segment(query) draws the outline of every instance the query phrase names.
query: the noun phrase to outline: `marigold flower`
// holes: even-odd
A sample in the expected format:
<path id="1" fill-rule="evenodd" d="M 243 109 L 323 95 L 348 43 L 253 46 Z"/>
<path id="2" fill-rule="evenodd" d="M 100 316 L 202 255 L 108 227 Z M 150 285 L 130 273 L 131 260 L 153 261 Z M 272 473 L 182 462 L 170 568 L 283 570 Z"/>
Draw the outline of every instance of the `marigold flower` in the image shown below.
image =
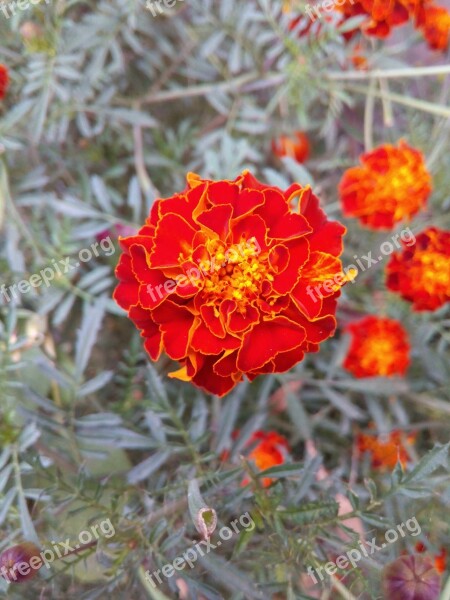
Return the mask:
<path id="1" fill-rule="evenodd" d="M 400 557 L 385 568 L 383 574 L 383 589 L 385 600 L 438 600 L 440 595 L 441 581 L 441 577 L 434 567 L 433 561 L 429 556 L 415 555 L 411 555 Z"/>
<path id="2" fill-rule="evenodd" d="M 427 169 L 422 153 L 410 147 L 405 142 L 400 142 L 398 146 L 385 145 L 361 156 L 361 166 L 350 168 L 344 174 L 339 186 L 340 196 L 344 215 L 358 218 L 363 225 L 373 229 L 391 229 L 400 221 L 413 217 L 420 209 L 424 208 L 432 189 L 431 184 L 431 177 Z"/>
<path id="3" fill-rule="evenodd" d="M 368 452 L 371 456 L 371 464 L 374 469 L 380 469 L 384 468 L 393 469 L 399 460 L 403 467 L 411 460 L 406 445 L 414 443 L 417 435 L 413 433 L 406 436 L 397 430 L 393 430 L 388 436 L 380 436 L 369 434 L 358 434 L 356 442 L 359 451 L 363 453 Z"/>
<path id="4" fill-rule="evenodd" d="M 21 583 L 34 577 L 42 566 L 42 560 L 40 557 L 40 550 L 33 542 L 23 542 L 4 551 L 0 556 L 0 575 L 7 581 L 11 583 Z"/>
<path id="5" fill-rule="evenodd" d="M 442 574 L 446 571 L 447 567 L 447 556 L 448 554 L 446 548 L 441 548 L 440 553 L 434 556 L 434 565 L 438 573 Z M 427 547 L 421 542 L 418 542 L 415 546 L 415 550 L 420 553 L 423 553 L 427 551 Z"/>
<path id="6" fill-rule="evenodd" d="M 6 66 L 2 64 L 0 64 L 0 100 L 1 100 L 5 97 L 7 90 L 9 86 L 9 74 L 8 70 Z"/>
<path id="7" fill-rule="evenodd" d="M 435 227 L 431 227 L 416 235 L 416 244 L 403 248 L 401 252 L 392 255 L 387 266 L 387 286 L 389 290 L 399 293 L 404 299 L 412 303 L 415 311 L 435 310 L 450 301 L 450 232 Z"/>
<path id="8" fill-rule="evenodd" d="M 446 8 L 434 5 L 432 2 L 424 5 L 418 13 L 416 21 L 417 26 L 422 32 L 429 46 L 433 49 L 439 51 L 444 51 L 448 48 L 450 37 L 450 13 Z"/>
<path id="9" fill-rule="evenodd" d="M 114 293 L 115 301 L 125 309 L 145 339 L 145 348 L 153 360 L 157 360 L 163 350 L 174 360 L 181 362 L 182 368 L 169 376 L 193 383 L 210 392 L 221 396 L 228 393 L 246 374 L 251 381 L 260 374 L 287 371 L 309 352 L 317 352 L 321 342 L 333 335 L 336 325 L 335 314 L 340 288 L 337 284 L 320 299 L 306 292 L 310 285 L 327 281 L 342 273 L 342 264 L 338 258 L 342 251 L 342 238 L 346 230 L 340 223 L 328 221 L 311 189 L 295 184 L 285 191 L 260 183 L 247 170 L 234 181 L 209 181 L 192 174 L 188 175 L 188 185 L 184 192 L 165 200 L 157 200 L 146 223 L 136 235 L 119 239 L 123 251 L 116 272 L 120 282 Z"/>
<path id="10" fill-rule="evenodd" d="M 361 26 L 362 31 L 367 35 L 382 38 L 386 38 L 394 27 L 401 25 L 407 22 L 410 16 L 404 1 L 400 0 L 346 0 L 342 3 L 336 3 L 336 8 L 344 14 L 346 20 L 356 16 L 367 16 L 367 20 Z"/>
<path id="11" fill-rule="evenodd" d="M 402 325 L 397 320 L 368 316 L 349 325 L 345 330 L 352 335 L 351 345 L 344 362 L 343 367 L 349 371 L 357 378 L 398 375 L 405 375 L 410 363 L 410 347 L 407 334 Z"/>
<path id="12" fill-rule="evenodd" d="M 307 136 L 304 132 L 298 131 L 293 134 L 292 137 L 286 135 L 282 135 L 276 140 L 272 140 L 272 150 L 274 154 L 280 158 L 285 156 L 289 156 L 295 159 L 298 163 L 302 163 L 306 161 L 310 154 L 310 144 Z"/>
<path id="13" fill-rule="evenodd" d="M 259 471 L 264 471 L 270 468 L 284 463 L 289 449 L 289 445 L 286 439 L 278 433 L 271 431 L 267 432 L 263 431 L 258 431 L 253 434 L 248 445 L 258 443 L 248 456 L 248 459 L 253 462 L 256 467 Z M 271 484 L 273 480 L 267 477 L 262 479 L 262 486 L 267 487 Z M 248 484 L 248 479 L 244 479 L 243 485 Z"/>
<path id="14" fill-rule="evenodd" d="M 357 16 L 367 16 L 367 20 L 363 22 L 361 29 L 365 35 L 385 38 L 390 34 L 392 29 L 411 20 L 416 28 L 420 29 L 431 48 L 442 51 L 448 47 L 450 34 L 450 14 L 446 8 L 435 5 L 432 0 L 345 0 L 343 4 L 337 3 L 336 9 L 343 13 L 345 20 Z M 347 38 L 351 37 L 355 32 L 346 33 Z"/>

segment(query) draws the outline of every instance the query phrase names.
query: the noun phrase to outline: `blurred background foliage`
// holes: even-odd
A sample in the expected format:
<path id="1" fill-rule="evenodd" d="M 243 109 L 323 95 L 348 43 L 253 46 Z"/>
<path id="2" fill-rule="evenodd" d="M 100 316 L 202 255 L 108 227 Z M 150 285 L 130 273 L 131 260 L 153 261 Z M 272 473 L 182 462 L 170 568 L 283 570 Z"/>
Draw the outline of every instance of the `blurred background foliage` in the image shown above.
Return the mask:
<path id="1" fill-rule="evenodd" d="M 42 287 L 0 305 L 0 550 L 24 539 L 39 542 L 76 537 L 89 523 L 109 517 L 116 527 L 116 537 L 102 541 L 72 564 L 55 563 L 52 569 L 23 586 L 9 586 L 0 578 L 0 591 L 9 598 L 319 598 L 306 580 L 306 568 L 325 561 L 357 541 L 338 512 L 343 507 L 362 522 L 368 539 L 416 515 L 425 539 L 435 551 L 450 544 L 447 440 L 450 414 L 450 312 L 412 314 L 405 303 L 383 290 L 383 264 L 347 285 L 340 304 L 339 322 L 341 327 L 357 315 L 384 313 L 404 321 L 413 342 L 413 363 L 407 380 L 355 380 L 340 367 L 349 342 L 341 332 L 290 372 L 245 383 L 222 401 L 166 379 L 167 363 L 148 364 L 137 332 L 110 298 L 115 283 L 113 271 L 118 258 L 117 236 L 142 225 L 154 200 L 184 188 L 185 173 L 195 170 L 204 177 L 233 178 L 246 167 L 271 184 L 312 183 L 331 217 L 341 219 L 336 186 L 345 168 L 354 164 L 362 150 L 404 138 L 424 152 L 436 187 L 428 210 L 413 222 L 413 232 L 433 224 L 450 229 L 449 77 L 442 74 L 425 77 L 415 69 L 447 63 L 445 56 L 427 50 L 417 33 L 405 27 L 387 43 L 363 39 L 369 70 L 356 70 L 352 59 L 359 38 L 347 43 L 343 35 L 348 27 L 324 21 L 315 23 L 307 37 L 288 28 L 292 14 L 283 12 L 280 0 L 181 0 L 155 18 L 145 4 L 136 0 L 51 0 L 7 18 L 0 14 L 0 61 L 8 66 L 13 83 L 0 109 L 0 281 L 9 286 L 109 235 L 115 241 L 117 252 L 109 257 L 103 253 Z M 258 525 L 253 532 L 243 535 L 202 559 L 193 570 L 155 590 L 143 578 L 186 550 L 198 536 L 189 516 L 186 487 L 197 477 L 206 501 L 217 511 L 220 525 L 248 511 Z M 408 476 L 398 466 L 393 474 L 373 470 L 355 451 L 355 433 L 367 430 L 417 432 L 413 470 Z M 363 563 L 332 590 L 328 582 L 320 598 L 379 598 L 380 568 L 418 540 L 406 538 Z M 291 450 L 287 463 L 273 472 L 274 485 L 264 488 L 241 455 L 255 430 L 276 430 L 288 439 Z M 272 155 L 271 139 L 294 130 L 304 130 L 313 146 L 307 166 Z M 343 219 L 348 227 L 344 265 L 390 238 Z M 372 71 L 387 70 L 387 75 L 370 76 Z M 249 486 L 241 486 L 244 476 L 251 477 Z"/>

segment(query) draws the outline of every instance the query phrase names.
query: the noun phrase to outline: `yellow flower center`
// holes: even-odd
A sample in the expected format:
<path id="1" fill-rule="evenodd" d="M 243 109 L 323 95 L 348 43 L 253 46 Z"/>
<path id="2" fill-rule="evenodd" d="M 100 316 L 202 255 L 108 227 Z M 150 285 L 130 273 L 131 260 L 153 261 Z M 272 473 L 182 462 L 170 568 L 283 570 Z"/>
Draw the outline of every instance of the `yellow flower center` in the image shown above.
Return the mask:
<path id="1" fill-rule="evenodd" d="M 269 272 L 269 265 L 260 255 L 260 249 L 254 237 L 247 241 L 227 247 L 221 242 L 217 240 L 210 240 L 206 245 L 211 259 L 203 262 L 200 266 L 205 277 L 204 290 L 208 293 L 220 296 L 225 299 L 233 299 L 243 306 L 260 293 L 261 287 L 264 280 L 273 281 L 273 277 Z"/>
<path id="2" fill-rule="evenodd" d="M 422 287 L 431 294 L 444 293 L 450 294 L 450 257 L 438 252 L 433 252 L 427 251 L 420 254 L 419 258 L 421 267 L 419 275 L 420 287 Z"/>
<path id="3" fill-rule="evenodd" d="M 364 355 L 361 360 L 362 368 L 369 369 L 375 364 L 380 376 L 388 375 L 393 356 L 395 360 L 393 340 L 385 337 L 372 337 L 366 341 L 363 350 Z"/>

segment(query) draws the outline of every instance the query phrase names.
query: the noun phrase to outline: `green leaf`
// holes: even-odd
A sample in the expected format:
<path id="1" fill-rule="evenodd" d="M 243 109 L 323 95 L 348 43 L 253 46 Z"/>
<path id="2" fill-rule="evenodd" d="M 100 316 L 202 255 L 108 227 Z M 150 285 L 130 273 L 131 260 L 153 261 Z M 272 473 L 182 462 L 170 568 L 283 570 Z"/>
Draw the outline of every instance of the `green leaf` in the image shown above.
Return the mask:
<path id="1" fill-rule="evenodd" d="M 430 452 L 423 457 L 413 470 L 406 475 L 403 480 L 403 486 L 413 482 L 421 480 L 425 478 L 441 466 L 447 469 L 449 468 L 448 457 L 448 453 L 450 446 L 450 442 L 443 446 L 437 444 Z"/>
<path id="2" fill-rule="evenodd" d="M 304 503 L 300 508 L 288 508 L 284 510 L 279 510 L 277 513 L 281 518 L 299 525 L 308 525 L 318 523 L 325 521 L 331 520 L 337 517 L 339 509 L 339 503 L 332 501 L 318 502 Z"/>

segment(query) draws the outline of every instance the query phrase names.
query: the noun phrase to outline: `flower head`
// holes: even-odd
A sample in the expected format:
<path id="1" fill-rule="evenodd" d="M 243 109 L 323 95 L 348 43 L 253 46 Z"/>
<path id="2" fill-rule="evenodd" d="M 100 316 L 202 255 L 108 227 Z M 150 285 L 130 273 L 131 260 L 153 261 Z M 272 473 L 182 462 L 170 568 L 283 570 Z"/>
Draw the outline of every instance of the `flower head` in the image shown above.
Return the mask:
<path id="1" fill-rule="evenodd" d="M 361 27 L 362 31 L 367 35 L 382 38 L 386 38 L 394 27 L 401 25 L 407 22 L 409 18 L 409 13 L 403 0 L 344 0 L 344 2 L 336 3 L 337 10 L 341 10 L 347 20 L 357 16 L 367 16 Z"/>
<path id="2" fill-rule="evenodd" d="M 444 51 L 449 47 L 450 33 L 450 13 L 445 7 L 436 6 L 431 2 L 425 5 L 418 12 L 416 20 L 417 27 L 421 29 L 426 40 L 431 48 L 438 51 Z"/>
<path id="3" fill-rule="evenodd" d="M 426 167 L 422 153 L 410 147 L 401 141 L 397 147 L 389 145 L 382 146 L 369 153 L 362 155 L 361 160 L 361 166 L 350 168 L 344 174 L 340 183 L 339 188 L 342 206 L 345 215 L 358 218 L 364 226 L 374 229 L 392 229 L 398 222 L 409 219 L 425 206 L 431 191 L 431 177 Z"/>
<path id="4" fill-rule="evenodd" d="M 248 456 L 249 460 L 254 463 L 258 471 L 264 471 L 270 468 L 284 463 L 286 456 L 289 451 L 289 446 L 287 441 L 284 437 L 277 433 L 272 431 L 267 432 L 263 431 L 256 431 L 250 439 L 249 444 L 257 444 Z M 269 486 L 273 480 L 267 477 L 262 479 L 262 485 L 265 487 Z M 246 484 L 249 481 L 247 479 L 242 483 Z"/>
<path id="5" fill-rule="evenodd" d="M 439 554 L 434 555 L 434 565 L 437 571 L 441 574 L 445 572 L 447 568 L 447 557 L 448 553 L 445 548 L 441 548 Z M 418 542 L 415 546 L 416 552 L 423 553 L 427 551 L 427 547 L 422 542 Z"/>
<path id="6" fill-rule="evenodd" d="M 42 565 L 42 560 L 40 557 L 40 549 L 34 543 L 28 542 L 23 542 L 4 551 L 0 556 L 0 575 L 10 583 L 21 583 L 34 577 Z M 32 560 L 36 558 L 36 561 Z"/>
<path id="7" fill-rule="evenodd" d="M 351 344 L 343 366 L 357 378 L 381 376 L 404 375 L 409 367 L 410 359 L 410 347 L 407 334 L 402 325 L 397 320 L 368 316 L 361 320 L 350 324 L 345 330 L 352 335 Z"/>
<path id="8" fill-rule="evenodd" d="M 399 293 L 405 300 L 412 302 L 414 311 L 436 310 L 450 301 L 450 231 L 445 231 L 435 227 L 431 227 L 416 235 L 416 244 L 406 247 L 401 252 L 393 254 L 387 266 L 387 286 L 391 291 Z"/>
<path id="9" fill-rule="evenodd" d="M 434 567 L 432 558 L 422 555 L 409 555 L 400 557 L 385 568 L 383 575 L 383 589 L 385 600 L 438 600 L 440 595 L 441 577 Z"/>
<path id="10" fill-rule="evenodd" d="M 2 64 L 0 64 L 0 100 L 1 100 L 5 97 L 7 89 L 8 89 L 9 85 L 9 74 L 8 70 L 6 66 Z"/>
<path id="11" fill-rule="evenodd" d="M 157 360 L 163 350 L 174 360 L 181 362 L 182 368 L 169 376 L 193 383 L 212 393 L 223 396 L 247 375 L 251 381 L 260 374 L 286 371 L 303 358 L 305 353 L 317 351 L 321 342 L 333 335 L 336 325 L 335 314 L 339 285 L 317 299 L 311 292 L 310 286 L 331 279 L 342 272 L 342 265 L 338 257 L 342 251 L 342 239 L 345 229 L 340 223 L 328 221 L 311 189 L 295 184 L 285 191 L 260 183 L 247 171 L 234 181 L 210 181 L 188 174 L 188 185 L 184 192 L 165 200 L 157 200 L 146 223 L 136 235 L 119 240 L 123 251 L 116 272 L 120 282 L 114 294 L 116 300 L 128 313 L 145 339 L 145 348 L 153 360 Z"/>
<path id="12" fill-rule="evenodd" d="M 366 20 L 361 24 L 361 29 L 364 34 L 380 38 L 386 38 L 391 33 L 392 29 L 411 21 L 423 34 L 429 45 L 433 49 L 443 51 L 448 47 L 450 34 L 450 14 L 446 8 L 435 5 L 433 0 L 346 0 L 337 4 L 337 8 L 344 16 L 346 20 L 356 16 L 367 16 Z M 355 31 L 345 34 L 347 38 L 352 36 Z"/>
<path id="13" fill-rule="evenodd" d="M 307 136 L 304 132 L 298 131 L 291 136 L 281 135 L 277 140 L 273 140 L 272 145 L 272 150 L 274 154 L 280 158 L 285 156 L 289 156 L 296 160 L 299 163 L 303 163 L 308 159 L 310 152 L 310 144 Z"/>
<path id="14" fill-rule="evenodd" d="M 407 449 L 407 445 L 415 442 L 416 434 L 410 434 L 407 436 L 394 429 L 389 435 L 384 436 L 380 436 L 369 434 L 359 434 L 356 441 L 359 451 L 363 453 L 369 453 L 371 456 L 371 462 L 372 468 L 377 469 L 387 468 L 392 470 L 399 461 L 404 468 L 410 460 L 410 456 Z"/>

